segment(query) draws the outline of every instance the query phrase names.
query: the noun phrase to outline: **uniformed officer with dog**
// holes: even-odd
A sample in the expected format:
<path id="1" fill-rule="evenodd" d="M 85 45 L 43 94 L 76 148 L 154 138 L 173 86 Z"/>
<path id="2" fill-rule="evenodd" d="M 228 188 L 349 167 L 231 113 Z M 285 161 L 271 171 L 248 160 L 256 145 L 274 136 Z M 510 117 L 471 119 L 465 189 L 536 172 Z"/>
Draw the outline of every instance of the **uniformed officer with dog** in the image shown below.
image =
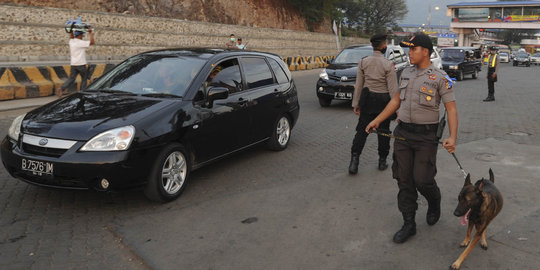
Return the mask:
<path id="1" fill-rule="evenodd" d="M 450 136 L 442 142 L 443 147 L 450 153 L 454 152 L 457 138 L 458 116 L 451 80 L 445 72 L 433 66 L 430 61 L 430 56 L 433 50 L 433 46 L 429 37 L 422 33 L 414 35 L 411 39 L 400 43 L 401 47 L 410 47 L 409 54 L 410 61 L 414 66 L 406 68 L 401 75 L 398 91 L 383 111 L 367 126 L 365 131 L 368 132 L 379 127 L 381 123 L 397 111 L 399 123 L 394 131 L 394 135 L 399 138 L 394 141 L 394 149 L 392 170 L 393 176 L 396 180 L 399 188 L 398 199 L 398 209 L 402 213 L 404 224 L 400 230 L 393 236 L 393 241 L 397 243 L 403 243 L 410 237 L 416 234 L 415 214 L 418 207 L 417 203 L 418 191 L 428 200 L 428 207 L 426 220 L 429 225 L 434 225 L 440 219 L 440 208 L 441 196 L 439 188 L 434 178 L 436 174 L 436 158 L 439 141 L 437 134 L 439 119 L 439 108 L 441 101 L 446 109 Z"/>
<path id="2" fill-rule="evenodd" d="M 357 77 L 353 97 L 352 105 L 354 113 L 359 116 L 356 132 L 351 149 L 351 161 L 349 167 L 349 174 L 356 174 L 358 170 L 359 157 L 364 147 L 368 134 L 364 132 L 365 128 L 386 106 L 391 99 L 391 97 L 397 90 L 397 78 L 394 66 L 384 55 L 387 48 L 387 35 L 381 34 L 377 34 L 370 39 L 373 49 L 373 55 L 361 59 L 358 65 Z M 386 162 L 390 147 L 390 138 L 378 134 L 378 149 L 379 159 L 378 170 L 385 170 L 388 166 Z M 381 129 L 389 130 L 390 122 L 389 118 L 381 123 Z"/>

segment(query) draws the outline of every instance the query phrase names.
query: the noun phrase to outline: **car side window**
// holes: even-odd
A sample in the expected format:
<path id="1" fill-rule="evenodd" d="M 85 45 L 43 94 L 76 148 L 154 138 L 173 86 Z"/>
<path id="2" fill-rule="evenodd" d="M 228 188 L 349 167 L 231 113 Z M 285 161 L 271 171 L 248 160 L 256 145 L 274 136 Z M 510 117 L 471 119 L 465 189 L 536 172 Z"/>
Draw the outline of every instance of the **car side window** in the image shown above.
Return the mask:
<path id="1" fill-rule="evenodd" d="M 276 77 L 278 83 L 281 84 L 286 83 L 288 82 L 288 78 L 286 74 L 281 66 L 276 60 L 269 58 L 268 57 L 269 62 Z"/>
<path id="2" fill-rule="evenodd" d="M 272 74 L 268 65 L 263 58 L 255 57 L 245 57 L 241 59 L 243 66 L 244 71 L 248 89 L 251 89 L 264 86 L 273 84 L 274 82 Z"/>
<path id="3" fill-rule="evenodd" d="M 237 59 L 231 59 L 218 63 L 220 64 L 215 65 L 210 74 L 207 78 L 205 82 L 207 85 L 207 87 L 224 87 L 228 89 L 230 94 L 242 91 L 243 84 L 242 81 L 239 64 Z"/>

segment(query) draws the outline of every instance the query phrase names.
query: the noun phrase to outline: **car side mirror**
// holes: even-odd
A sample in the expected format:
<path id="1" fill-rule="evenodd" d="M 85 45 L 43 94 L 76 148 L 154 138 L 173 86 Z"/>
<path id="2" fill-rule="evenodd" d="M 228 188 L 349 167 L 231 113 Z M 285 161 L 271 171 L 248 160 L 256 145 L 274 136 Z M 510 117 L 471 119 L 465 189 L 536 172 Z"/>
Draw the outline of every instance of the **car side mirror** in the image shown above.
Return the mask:
<path id="1" fill-rule="evenodd" d="M 207 101 L 207 107 L 211 108 L 213 106 L 213 102 L 216 100 L 224 99 L 228 98 L 229 92 L 229 90 L 227 88 L 223 87 L 212 87 L 208 90 L 206 99 Z"/>

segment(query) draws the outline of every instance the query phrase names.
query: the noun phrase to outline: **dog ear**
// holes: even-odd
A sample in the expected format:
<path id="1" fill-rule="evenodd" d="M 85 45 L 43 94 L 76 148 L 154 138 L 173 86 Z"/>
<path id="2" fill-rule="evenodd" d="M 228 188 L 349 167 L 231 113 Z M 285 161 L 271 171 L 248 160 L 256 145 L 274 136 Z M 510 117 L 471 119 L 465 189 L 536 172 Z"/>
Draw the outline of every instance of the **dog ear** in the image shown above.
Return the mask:
<path id="1" fill-rule="evenodd" d="M 464 186 L 471 185 L 472 185 L 470 177 L 470 173 L 468 173 L 465 180 L 464 185 Z"/>
<path id="2" fill-rule="evenodd" d="M 490 167 L 489 172 L 489 176 L 490 176 L 489 180 L 493 183 L 494 183 L 494 175 L 492 170 Z"/>

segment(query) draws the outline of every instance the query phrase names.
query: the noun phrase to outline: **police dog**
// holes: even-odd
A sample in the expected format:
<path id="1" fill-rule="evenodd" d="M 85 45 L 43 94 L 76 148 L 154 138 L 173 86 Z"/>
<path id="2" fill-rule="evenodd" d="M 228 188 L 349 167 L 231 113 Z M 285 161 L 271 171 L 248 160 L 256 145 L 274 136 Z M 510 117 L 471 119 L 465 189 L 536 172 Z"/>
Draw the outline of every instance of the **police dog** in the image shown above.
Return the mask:
<path id="1" fill-rule="evenodd" d="M 461 242 L 460 246 L 466 248 L 459 257 L 452 265 L 450 269 L 454 270 L 459 269 L 465 259 L 477 243 L 481 240 L 481 246 L 485 251 L 488 248 L 485 235 L 487 226 L 497 215 L 501 211 L 503 204 L 503 199 L 499 191 L 494 184 L 494 175 L 490 168 L 489 173 L 490 178 L 489 181 L 483 178 L 479 180 L 473 185 L 470 179 L 470 174 L 467 175 L 464 185 L 458 197 L 459 202 L 454 212 L 455 216 L 461 217 L 461 224 L 466 226 L 468 218 L 468 228 L 466 238 Z M 471 242 L 471 234 L 474 226 L 476 230 Z"/>

